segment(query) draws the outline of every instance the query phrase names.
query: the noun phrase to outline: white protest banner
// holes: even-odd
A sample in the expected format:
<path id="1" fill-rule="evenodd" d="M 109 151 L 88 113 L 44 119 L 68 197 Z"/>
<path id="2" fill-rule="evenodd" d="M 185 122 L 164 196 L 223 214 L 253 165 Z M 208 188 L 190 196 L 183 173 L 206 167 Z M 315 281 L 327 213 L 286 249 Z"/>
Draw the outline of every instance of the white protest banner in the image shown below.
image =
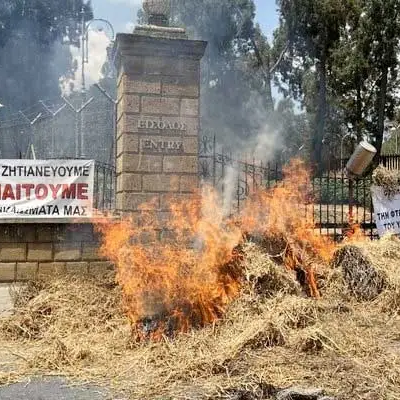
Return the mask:
<path id="1" fill-rule="evenodd" d="M 33 218 L 37 219 L 58 218 L 91 218 L 93 213 L 93 195 L 95 162 L 90 160 L 14 160 L 0 160 L 0 219 L 13 219 L 18 218 L 22 219 Z"/>
<path id="2" fill-rule="evenodd" d="M 393 233 L 400 234 L 400 187 L 398 192 L 392 196 L 389 197 L 384 188 L 376 186 L 372 186 L 371 191 L 374 209 L 374 216 L 379 236 L 381 237 L 387 233 Z"/>

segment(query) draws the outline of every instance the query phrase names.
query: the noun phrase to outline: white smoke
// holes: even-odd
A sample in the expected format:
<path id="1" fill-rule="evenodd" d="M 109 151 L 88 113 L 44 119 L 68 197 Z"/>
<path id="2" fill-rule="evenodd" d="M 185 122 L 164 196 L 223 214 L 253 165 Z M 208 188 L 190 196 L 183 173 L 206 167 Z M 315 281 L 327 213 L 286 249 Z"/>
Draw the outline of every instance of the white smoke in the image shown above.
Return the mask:
<path id="1" fill-rule="evenodd" d="M 89 31 L 88 36 L 89 37 L 88 44 L 88 63 L 85 64 L 85 78 L 87 87 L 97 82 L 103 78 L 102 72 L 102 68 L 107 58 L 107 48 L 110 44 L 110 40 L 104 31 Z M 63 95 L 69 95 L 74 90 L 80 90 L 82 83 L 81 72 L 82 58 L 81 49 L 70 45 L 70 50 L 74 64 L 78 67 L 73 78 L 63 77 L 60 78 L 60 85 Z"/>
<path id="2" fill-rule="evenodd" d="M 238 173 L 237 169 L 232 166 L 228 166 L 226 170 L 225 175 L 223 181 L 224 188 L 222 202 L 223 200 L 223 215 L 228 216 L 232 213 L 233 201 L 237 195 L 238 185 L 237 187 L 238 177 Z"/>
<path id="3" fill-rule="evenodd" d="M 246 181 L 251 181 L 252 172 L 248 171 L 248 175 L 246 180 L 245 174 L 245 163 L 249 168 L 254 165 L 260 167 L 262 164 L 265 169 L 268 162 L 272 161 L 275 155 L 284 149 L 281 132 L 280 129 L 274 129 L 267 125 L 258 133 L 258 135 L 242 142 L 238 147 L 236 152 L 227 156 L 225 169 L 223 178 L 218 187 L 222 197 L 223 212 L 225 216 L 230 216 L 237 205 L 238 197 L 243 198 L 247 196 L 246 190 L 251 189 L 246 186 Z M 230 165 L 230 156 L 234 160 Z"/>
<path id="4" fill-rule="evenodd" d="M 266 125 L 258 134 L 257 136 L 250 139 L 244 146 L 245 151 L 248 155 L 248 160 L 251 164 L 253 160 L 257 163 L 270 161 L 276 153 L 278 151 L 283 149 L 282 135 L 280 133 L 279 129 L 273 129 Z"/>

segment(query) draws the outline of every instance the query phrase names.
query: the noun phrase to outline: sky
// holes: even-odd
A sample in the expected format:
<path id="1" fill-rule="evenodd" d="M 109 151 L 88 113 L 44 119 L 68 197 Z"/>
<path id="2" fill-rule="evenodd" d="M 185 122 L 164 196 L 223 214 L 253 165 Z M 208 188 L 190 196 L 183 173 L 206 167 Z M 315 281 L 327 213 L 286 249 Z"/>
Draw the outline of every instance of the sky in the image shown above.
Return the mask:
<path id="1" fill-rule="evenodd" d="M 115 33 L 122 32 L 132 32 L 136 18 L 138 9 L 141 7 L 142 0 L 92 0 L 95 18 L 100 18 L 108 20 L 114 27 Z M 88 84 L 92 84 L 101 78 L 101 68 L 106 58 L 106 49 L 109 42 L 108 36 L 110 36 L 108 31 L 95 29 L 101 27 L 102 24 L 95 24 L 91 25 L 94 29 L 89 31 L 89 63 L 85 66 L 86 70 L 85 76 Z M 278 24 L 278 16 L 277 14 L 275 0 L 254 0 L 256 5 L 256 20 L 260 25 L 264 33 L 271 39 L 272 33 Z M 79 49 L 71 47 L 71 52 L 75 60 L 81 65 L 81 57 Z M 61 80 L 60 84 L 64 94 L 68 94 L 70 80 Z M 76 87 L 80 87 L 80 74 L 78 73 L 75 77 L 74 83 Z"/>
<path id="2" fill-rule="evenodd" d="M 137 11 L 142 4 L 142 0 L 92 0 L 95 17 L 108 19 L 113 24 L 116 31 L 119 32 L 130 32 L 133 23 L 136 19 Z M 278 25 L 278 16 L 277 16 L 275 0 L 255 0 L 257 11 L 257 22 L 259 22 L 264 32 L 270 36 L 273 30 Z"/>

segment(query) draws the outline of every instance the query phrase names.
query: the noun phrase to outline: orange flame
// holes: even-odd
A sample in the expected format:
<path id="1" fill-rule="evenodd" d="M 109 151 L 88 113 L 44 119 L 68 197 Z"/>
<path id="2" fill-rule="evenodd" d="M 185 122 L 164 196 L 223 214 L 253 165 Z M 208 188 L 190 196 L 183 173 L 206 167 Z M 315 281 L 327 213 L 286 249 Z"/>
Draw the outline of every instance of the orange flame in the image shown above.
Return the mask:
<path id="1" fill-rule="evenodd" d="M 328 262 L 331 258 L 335 249 L 333 241 L 326 236 L 322 236 L 315 228 L 313 217 L 313 204 L 308 205 L 312 188 L 309 171 L 302 160 L 293 160 L 283 171 L 284 179 L 269 191 L 257 191 L 243 212 L 242 219 L 242 225 L 245 231 L 262 233 L 266 238 L 280 241 L 283 247 L 281 257 L 286 267 L 292 269 L 301 268 L 306 274 L 309 287 L 312 296 L 319 297 L 314 275 L 314 266 L 316 262 Z"/>
<path id="2" fill-rule="evenodd" d="M 221 317 L 232 300 L 239 294 L 241 286 L 240 254 L 236 249 L 243 239 L 244 234 L 259 234 L 266 240 L 278 241 L 284 247 L 280 258 L 286 267 L 292 269 L 300 268 L 305 272 L 311 296 L 319 297 L 314 275 L 314 262 L 330 260 L 335 244 L 315 231 L 311 213 L 305 213 L 310 189 L 309 173 L 302 162 L 294 161 L 284 172 L 284 180 L 271 190 L 256 190 L 249 198 L 242 213 L 234 218 L 225 218 L 220 197 L 214 189 L 206 188 L 200 193 L 189 196 L 183 201 L 171 201 L 169 211 L 165 213 L 156 210 L 153 204 L 144 204 L 139 215 L 115 224 L 104 223 L 98 226 L 103 235 L 102 254 L 117 265 L 117 280 L 122 289 L 125 308 L 138 339 L 159 339 L 164 334 L 171 335 L 177 332 L 188 332 L 191 327 L 200 327 L 213 322 Z"/>
<path id="3" fill-rule="evenodd" d="M 209 189 L 201 197 L 198 193 L 183 201 L 172 202 L 168 213 L 152 211 L 148 205 L 143 207 L 141 215 L 135 220 L 131 219 L 111 226 L 104 225 L 100 228 L 103 234 L 103 254 L 117 264 L 117 281 L 122 287 L 127 314 L 136 329 L 138 336 L 146 336 L 155 340 L 162 333 L 187 332 L 190 327 L 199 327 L 214 321 L 223 314 L 227 306 L 240 290 L 239 275 L 235 270 L 234 251 L 241 239 L 241 231 L 229 221 L 225 221 L 215 192 Z"/>

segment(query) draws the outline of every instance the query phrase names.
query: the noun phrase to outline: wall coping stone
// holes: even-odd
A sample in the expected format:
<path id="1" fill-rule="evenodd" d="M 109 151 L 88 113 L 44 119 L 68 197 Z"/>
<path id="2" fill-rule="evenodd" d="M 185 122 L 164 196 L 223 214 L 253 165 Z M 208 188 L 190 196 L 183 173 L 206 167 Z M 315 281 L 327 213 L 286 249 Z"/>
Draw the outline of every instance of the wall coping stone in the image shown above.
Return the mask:
<path id="1" fill-rule="evenodd" d="M 135 34 L 118 33 L 117 36 L 114 47 L 114 52 L 117 56 L 115 62 L 118 69 L 121 63 L 121 57 L 132 56 L 136 55 L 141 56 L 147 56 L 168 57 L 172 58 L 185 56 L 199 61 L 203 56 L 208 43 L 200 40 L 190 40 L 179 38 L 175 39 L 163 37 L 157 38 L 145 35 Z"/>
<path id="2" fill-rule="evenodd" d="M 99 221 L 107 221 L 111 222 L 115 221 L 115 222 L 120 220 L 121 216 L 117 215 L 113 216 L 104 216 L 95 216 L 91 218 L 82 218 L 78 219 L 64 218 L 48 218 L 44 219 L 36 218 L 8 218 L 0 219 L 0 225 L 5 224 L 93 224 Z"/>

